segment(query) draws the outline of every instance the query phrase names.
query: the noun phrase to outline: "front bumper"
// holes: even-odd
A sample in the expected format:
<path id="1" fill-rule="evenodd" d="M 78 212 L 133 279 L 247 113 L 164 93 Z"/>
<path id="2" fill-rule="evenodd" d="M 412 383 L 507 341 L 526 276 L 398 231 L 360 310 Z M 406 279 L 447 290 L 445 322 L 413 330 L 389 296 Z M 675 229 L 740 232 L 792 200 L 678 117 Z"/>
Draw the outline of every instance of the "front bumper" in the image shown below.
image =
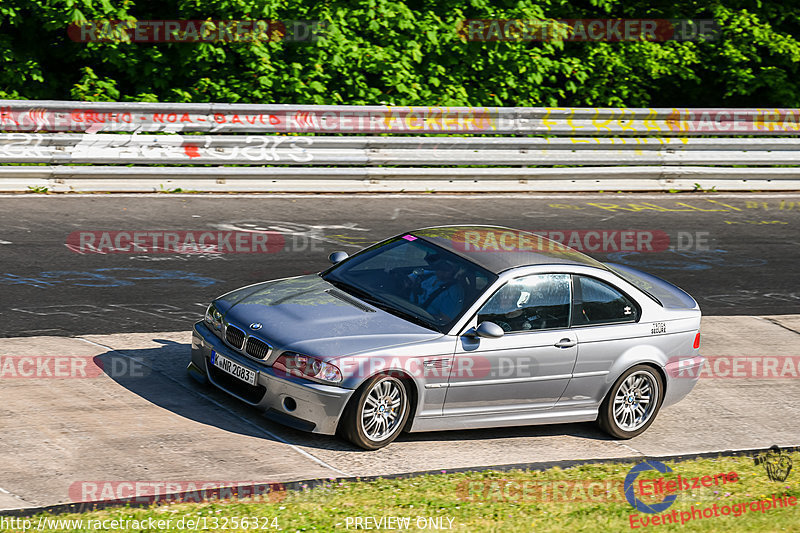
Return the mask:
<path id="1" fill-rule="evenodd" d="M 192 358 L 187 370 L 192 377 L 202 382 L 209 382 L 230 395 L 263 411 L 266 417 L 272 420 L 297 429 L 323 434 L 334 434 L 343 411 L 354 390 L 316 383 L 298 378 L 277 376 L 271 367 L 242 354 L 227 345 L 201 321 L 193 326 L 192 345 Z M 254 387 L 211 366 L 210 361 L 212 350 L 257 373 L 257 383 Z"/>

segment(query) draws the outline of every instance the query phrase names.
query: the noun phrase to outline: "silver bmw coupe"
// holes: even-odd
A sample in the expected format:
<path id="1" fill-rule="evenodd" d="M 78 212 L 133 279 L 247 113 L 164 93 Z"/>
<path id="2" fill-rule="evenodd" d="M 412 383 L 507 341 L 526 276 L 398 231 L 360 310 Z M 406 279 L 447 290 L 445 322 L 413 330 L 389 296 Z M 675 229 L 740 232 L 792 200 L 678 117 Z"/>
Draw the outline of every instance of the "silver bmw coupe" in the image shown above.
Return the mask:
<path id="1" fill-rule="evenodd" d="M 333 266 L 318 274 L 269 281 L 237 289 L 212 301 L 203 320 L 194 325 L 189 374 L 263 411 L 268 418 L 295 428 L 322 434 L 339 434 L 364 449 L 377 449 L 391 443 L 403 431 L 412 432 L 593 421 L 615 438 L 627 440 L 650 427 L 659 409 L 683 399 L 695 385 L 703 359 L 699 354 L 701 312 L 695 300 L 681 289 L 654 276 L 619 265 L 607 264 L 533 233 L 495 226 L 444 226 L 411 231 L 372 245 L 350 257 L 342 251 L 330 255 Z"/>

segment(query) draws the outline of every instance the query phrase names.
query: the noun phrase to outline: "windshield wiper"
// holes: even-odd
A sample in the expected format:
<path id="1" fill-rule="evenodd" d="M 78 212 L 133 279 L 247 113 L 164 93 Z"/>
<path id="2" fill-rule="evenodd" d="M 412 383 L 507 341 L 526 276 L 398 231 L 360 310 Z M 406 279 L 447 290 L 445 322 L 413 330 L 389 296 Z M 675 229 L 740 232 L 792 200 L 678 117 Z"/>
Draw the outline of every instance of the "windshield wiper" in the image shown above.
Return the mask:
<path id="1" fill-rule="evenodd" d="M 329 283 L 346 292 L 356 296 L 370 303 L 376 302 L 375 298 L 365 291 L 353 285 L 343 281 L 330 279 L 325 279 Z"/>
<path id="2" fill-rule="evenodd" d="M 351 284 L 338 280 L 327 279 L 327 281 L 338 288 L 347 292 L 382 310 L 416 324 L 441 333 L 441 330 L 434 324 L 422 318 L 396 308 L 376 298 L 365 291 Z"/>
<path id="3" fill-rule="evenodd" d="M 442 333 L 440 329 L 434 324 L 420 317 L 403 311 L 393 307 L 386 306 L 384 310 L 408 321 L 432 330 Z"/>

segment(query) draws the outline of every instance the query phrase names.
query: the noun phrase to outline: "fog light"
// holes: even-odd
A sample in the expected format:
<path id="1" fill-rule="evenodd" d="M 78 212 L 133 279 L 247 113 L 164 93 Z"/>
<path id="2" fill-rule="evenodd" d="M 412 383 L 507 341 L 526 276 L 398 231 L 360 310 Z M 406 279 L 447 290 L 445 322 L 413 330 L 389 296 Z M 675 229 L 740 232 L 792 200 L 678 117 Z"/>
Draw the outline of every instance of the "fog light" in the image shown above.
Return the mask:
<path id="1" fill-rule="evenodd" d="M 287 398 L 284 398 L 283 403 L 284 408 L 288 411 L 293 411 L 295 410 L 297 406 L 296 402 L 293 398 L 289 397 L 285 397 Z"/>

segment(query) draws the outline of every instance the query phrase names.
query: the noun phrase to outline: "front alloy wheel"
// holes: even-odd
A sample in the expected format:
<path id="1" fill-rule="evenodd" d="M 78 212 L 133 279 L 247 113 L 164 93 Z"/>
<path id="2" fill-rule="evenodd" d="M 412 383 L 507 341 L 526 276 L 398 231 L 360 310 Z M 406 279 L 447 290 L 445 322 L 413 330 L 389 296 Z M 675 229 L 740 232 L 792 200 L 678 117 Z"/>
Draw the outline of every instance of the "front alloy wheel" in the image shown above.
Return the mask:
<path id="1" fill-rule="evenodd" d="M 365 449 L 372 450 L 386 446 L 398 436 L 409 416 L 409 406 L 407 390 L 403 382 L 396 377 L 385 375 L 380 375 L 372 378 L 359 388 L 360 393 L 348 407 L 344 414 L 342 422 L 342 431 L 345 437 L 355 444 Z"/>
<path id="2" fill-rule="evenodd" d="M 601 428 L 614 437 L 621 439 L 628 439 L 638 435 L 645 431 L 654 420 L 663 400 L 663 380 L 656 370 L 646 365 L 637 365 L 628 370 L 615 382 L 601 406 L 598 421 Z"/>

